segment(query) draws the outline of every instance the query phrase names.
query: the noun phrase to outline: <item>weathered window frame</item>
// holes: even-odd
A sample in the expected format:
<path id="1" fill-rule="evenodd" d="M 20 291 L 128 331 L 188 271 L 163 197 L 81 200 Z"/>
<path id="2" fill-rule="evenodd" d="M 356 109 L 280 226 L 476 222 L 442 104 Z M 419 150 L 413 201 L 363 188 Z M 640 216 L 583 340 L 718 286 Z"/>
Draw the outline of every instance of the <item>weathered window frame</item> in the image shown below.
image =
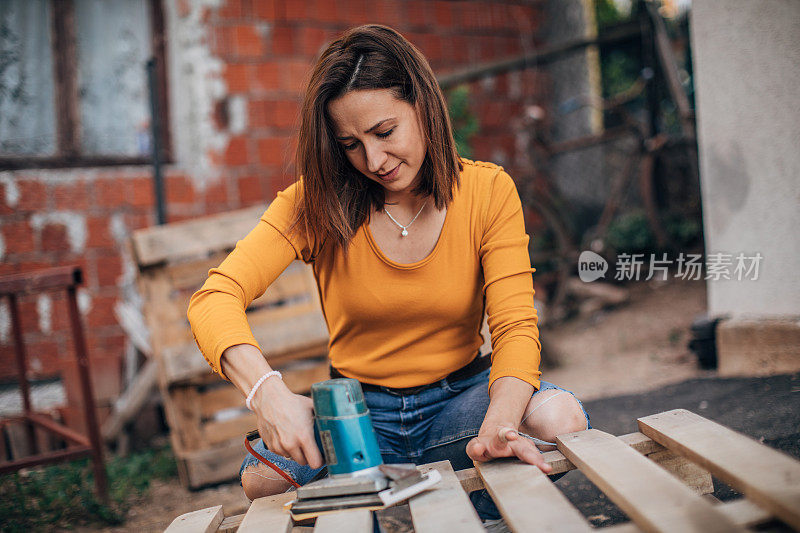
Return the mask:
<path id="1" fill-rule="evenodd" d="M 54 64 L 55 108 L 56 136 L 56 154 L 48 156 L 14 156 L 0 155 L 0 170 L 8 170 L 32 168 L 55 168 L 142 165 L 152 163 L 152 158 L 148 156 L 91 156 L 81 154 L 78 143 L 79 121 L 79 105 L 77 81 L 77 64 L 74 10 L 74 0 L 50 0 L 52 7 L 52 22 L 51 27 Z M 155 59 L 157 76 L 159 81 L 158 94 L 160 116 L 161 162 L 171 162 L 171 144 L 169 123 L 166 62 L 166 36 L 162 0 L 149 0 L 150 21 L 152 33 L 152 54 Z"/>

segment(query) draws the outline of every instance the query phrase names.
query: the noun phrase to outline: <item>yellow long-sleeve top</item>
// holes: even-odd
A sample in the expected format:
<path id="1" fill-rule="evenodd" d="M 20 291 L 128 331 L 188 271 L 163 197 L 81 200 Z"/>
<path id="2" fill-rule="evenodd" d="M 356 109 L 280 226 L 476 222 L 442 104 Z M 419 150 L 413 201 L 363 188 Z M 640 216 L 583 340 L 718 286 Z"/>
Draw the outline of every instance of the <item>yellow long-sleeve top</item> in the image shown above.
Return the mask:
<path id="1" fill-rule="evenodd" d="M 392 387 L 412 387 L 433 383 L 470 362 L 483 342 L 480 330 L 485 309 L 493 347 L 489 387 L 498 377 L 515 376 L 539 388 L 540 345 L 528 247 L 520 199 L 511 177 L 497 165 L 464 159 L 459 188 L 454 191 L 437 244 L 427 257 L 412 264 L 399 264 L 386 257 L 375 242 L 366 223 L 357 230 L 346 255 L 326 245 L 317 248 L 297 231 L 288 232 L 294 200 L 302 186 L 296 183 L 278 194 L 258 223 L 218 268 L 210 270 L 207 282 L 191 299 L 188 315 L 198 346 L 213 369 L 220 373 L 220 357 L 225 349 L 236 344 L 258 345 L 249 328 L 244 311 L 251 301 L 261 295 L 293 260 L 300 259 L 312 264 L 329 333 L 329 355 L 332 365 L 343 374 L 363 382 Z"/>

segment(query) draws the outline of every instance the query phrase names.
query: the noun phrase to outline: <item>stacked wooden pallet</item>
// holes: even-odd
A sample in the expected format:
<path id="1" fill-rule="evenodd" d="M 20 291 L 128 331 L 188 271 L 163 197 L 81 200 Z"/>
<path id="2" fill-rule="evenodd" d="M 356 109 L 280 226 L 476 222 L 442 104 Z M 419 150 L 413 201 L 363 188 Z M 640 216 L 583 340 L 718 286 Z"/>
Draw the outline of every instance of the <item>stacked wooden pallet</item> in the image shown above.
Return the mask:
<path id="1" fill-rule="evenodd" d="M 627 514 L 631 522 L 602 529 L 617 533 L 641 531 L 692 532 L 765 530 L 771 524 L 776 531 L 800 530 L 800 462 L 788 456 L 689 411 L 674 410 L 638 419 L 640 433 L 616 437 L 595 429 L 558 436 L 558 451 L 544 453 L 556 473 L 578 468 Z M 589 531 L 594 528 L 538 468 L 512 460 L 499 460 L 476 465 L 474 469 L 454 472 L 447 461 L 421 466 L 422 470 L 434 468 L 441 472 L 443 479 L 435 489 L 411 498 L 409 505 L 415 531 L 439 533 L 443 531 L 476 532 L 484 530 L 465 493 L 486 487 L 511 530 L 517 532 L 542 531 Z M 220 506 L 189 513 L 176 518 L 166 531 L 170 533 L 189 531 L 264 531 L 289 532 L 294 526 L 283 505 L 295 497 L 294 492 L 255 500 L 246 514 L 225 518 Z M 313 531 L 371 532 L 374 519 L 367 510 L 333 512 L 317 519 Z M 744 494 L 744 499 L 723 503 L 703 495 L 713 491 L 711 474 Z"/>
<path id="2" fill-rule="evenodd" d="M 264 207 L 256 207 L 188 221 L 135 231 L 132 239 L 133 253 L 138 266 L 138 282 L 143 301 L 143 311 L 150 334 L 151 349 L 158 365 L 158 380 L 171 433 L 172 447 L 178 461 L 180 477 L 185 485 L 193 488 L 234 478 L 244 455 L 243 439 L 246 432 L 256 427 L 255 417 L 245 409 L 241 393 L 212 372 L 195 344 L 186 315 L 189 298 L 205 281 L 209 269 L 218 266 L 240 238 L 244 237 L 257 223 Z M 321 310 L 316 285 L 310 267 L 296 260 L 247 310 L 248 321 L 270 364 L 283 371 L 285 383 L 296 393 L 308 392 L 312 383 L 328 378 L 327 355 L 328 333 Z"/>

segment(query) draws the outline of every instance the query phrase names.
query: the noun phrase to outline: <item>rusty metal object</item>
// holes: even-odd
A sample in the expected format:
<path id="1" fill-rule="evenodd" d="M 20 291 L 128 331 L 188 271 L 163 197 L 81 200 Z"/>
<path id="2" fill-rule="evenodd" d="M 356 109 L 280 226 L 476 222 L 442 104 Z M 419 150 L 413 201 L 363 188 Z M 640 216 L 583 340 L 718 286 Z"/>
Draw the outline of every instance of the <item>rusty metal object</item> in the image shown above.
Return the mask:
<path id="1" fill-rule="evenodd" d="M 100 501 L 108 502 L 107 476 L 103 459 L 103 452 L 96 415 L 94 398 L 90 378 L 89 363 L 76 295 L 77 287 L 82 281 L 81 268 L 76 266 L 68 266 L 27 273 L 0 277 L 0 297 L 7 296 L 9 300 L 19 384 L 23 400 L 23 412 L 21 416 L 0 419 L 0 427 L 15 421 L 26 424 L 29 444 L 34 455 L 0 464 L 0 474 L 16 471 L 22 468 L 62 461 L 88 456 L 92 457 L 96 491 Z M 83 435 L 33 410 L 30 398 L 30 388 L 27 377 L 26 355 L 17 299 L 20 295 L 63 289 L 67 294 L 68 311 L 77 363 L 87 434 Z M 64 450 L 43 452 L 38 450 L 34 432 L 36 426 L 60 437 L 73 444 Z"/>

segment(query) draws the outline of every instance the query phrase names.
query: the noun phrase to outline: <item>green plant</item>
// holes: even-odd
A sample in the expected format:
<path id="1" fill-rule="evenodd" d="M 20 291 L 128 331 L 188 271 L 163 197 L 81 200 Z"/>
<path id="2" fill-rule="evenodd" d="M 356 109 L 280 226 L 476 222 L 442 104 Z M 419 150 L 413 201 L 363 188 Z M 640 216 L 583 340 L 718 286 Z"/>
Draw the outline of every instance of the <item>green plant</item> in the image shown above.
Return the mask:
<path id="1" fill-rule="evenodd" d="M 651 229 L 646 215 L 643 210 L 634 210 L 630 212 L 622 215 L 612 221 L 608 228 L 607 236 L 607 240 L 610 246 L 614 248 L 617 252 L 628 253 L 648 253 L 656 251 L 656 239 Z"/>
<path id="2" fill-rule="evenodd" d="M 453 133 L 457 150 L 460 156 L 467 158 L 472 158 L 472 152 L 469 143 L 470 138 L 479 130 L 479 123 L 476 117 L 469 109 L 469 88 L 465 85 L 461 85 L 448 92 L 447 95 L 448 109 L 453 129 Z"/>
<path id="3" fill-rule="evenodd" d="M 620 216 L 609 225 L 607 236 L 608 244 L 618 252 L 625 253 L 638 253 L 673 252 L 685 250 L 698 244 L 702 237 L 702 229 L 701 222 L 695 218 L 689 218 L 679 213 L 668 212 L 661 215 L 662 225 L 670 242 L 670 250 L 664 250 L 659 248 L 654 234 L 644 211 L 640 209 L 636 209 Z"/>
<path id="4" fill-rule="evenodd" d="M 55 528 L 68 528 L 84 524 L 118 525 L 124 521 L 125 513 L 137 496 L 146 491 L 153 479 L 166 479 L 176 476 L 176 466 L 170 448 L 166 446 L 134 453 L 123 457 L 114 457 L 106 462 L 109 485 L 109 504 L 102 504 L 94 493 L 94 479 L 91 466 L 87 459 L 0 476 L 0 522 L 4 531 L 51 530 Z"/>

